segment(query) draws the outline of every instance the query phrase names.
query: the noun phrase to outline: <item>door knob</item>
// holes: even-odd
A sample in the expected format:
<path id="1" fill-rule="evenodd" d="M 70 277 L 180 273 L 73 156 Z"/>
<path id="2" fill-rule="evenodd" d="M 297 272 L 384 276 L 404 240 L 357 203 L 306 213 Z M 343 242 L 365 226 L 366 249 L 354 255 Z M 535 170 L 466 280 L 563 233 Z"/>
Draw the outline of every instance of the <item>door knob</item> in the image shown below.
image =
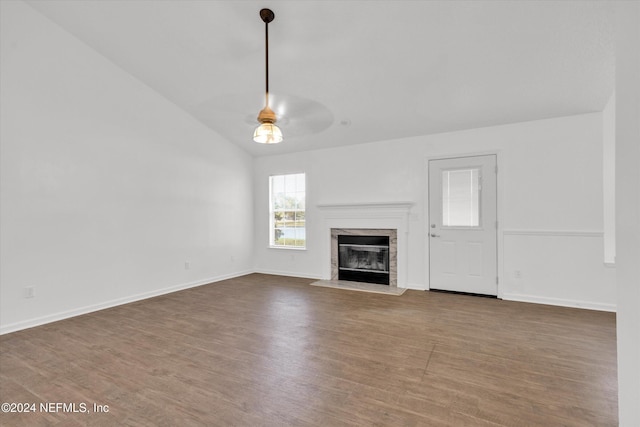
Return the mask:
<path id="1" fill-rule="evenodd" d="M 433 233 L 429 235 L 432 237 L 439 237 L 441 236 Z"/>

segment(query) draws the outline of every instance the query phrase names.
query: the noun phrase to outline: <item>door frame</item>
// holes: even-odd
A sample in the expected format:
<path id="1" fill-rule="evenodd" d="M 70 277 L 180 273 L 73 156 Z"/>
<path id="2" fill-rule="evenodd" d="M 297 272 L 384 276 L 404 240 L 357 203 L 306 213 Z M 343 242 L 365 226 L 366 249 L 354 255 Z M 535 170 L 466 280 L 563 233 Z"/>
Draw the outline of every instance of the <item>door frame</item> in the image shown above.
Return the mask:
<path id="1" fill-rule="evenodd" d="M 502 219 L 503 201 L 503 182 L 504 171 L 501 164 L 501 150 L 486 150 L 488 151 L 464 152 L 452 154 L 429 156 L 425 158 L 425 191 L 423 195 L 424 201 L 423 205 L 425 210 L 423 239 L 424 251 L 426 257 L 424 271 L 426 282 L 426 290 L 431 290 L 430 275 L 430 239 L 429 235 L 431 220 L 430 216 L 429 173 L 429 161 L 434 160 L 443 160 L 490 155 L 495 155 L 498 172 L 496 178 L 496 217 L 498 222 L 498 226 L 496 230 L 496 270 L 498 278 L 497 289 L 497 298 L 502 299 L 504 284 L 503 264 L 504 260 L 503 251 L 503 223 Z"/>

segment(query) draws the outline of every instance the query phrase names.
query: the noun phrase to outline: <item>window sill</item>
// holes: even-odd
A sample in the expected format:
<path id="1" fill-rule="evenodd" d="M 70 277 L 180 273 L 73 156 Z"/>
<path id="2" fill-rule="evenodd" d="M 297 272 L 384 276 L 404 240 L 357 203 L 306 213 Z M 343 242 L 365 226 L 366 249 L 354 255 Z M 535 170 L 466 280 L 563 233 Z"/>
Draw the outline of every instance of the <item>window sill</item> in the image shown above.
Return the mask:
<path id="1" fill-rule="evenodd" d="M 277 246 L 268 246 L 268 249 L 285 250 L 301 251 L 305 251 L 308 249 L 305 247 L 295 247 Z"/>

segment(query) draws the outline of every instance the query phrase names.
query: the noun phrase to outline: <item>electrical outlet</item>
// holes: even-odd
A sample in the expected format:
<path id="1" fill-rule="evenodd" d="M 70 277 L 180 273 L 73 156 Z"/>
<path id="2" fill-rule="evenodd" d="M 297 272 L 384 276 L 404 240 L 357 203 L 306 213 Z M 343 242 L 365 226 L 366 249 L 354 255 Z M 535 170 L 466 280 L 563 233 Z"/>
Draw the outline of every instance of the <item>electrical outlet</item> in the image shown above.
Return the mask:
<path id="1" fill-rule="evenodd" d="M 520 270 L 515 270 L 514 273 L 514 278 L 518 279 L 522 278 L 522 274 Z"/>
<path id="2" fill-rule="evenodd" d="M 235 262 L 235 258 L 232 254 L 230 257 L 230 261 L 233 262 Z"/>
<path id="3" fill-rule="evenodd" d="M 35 294 L 35 290 L 34 287 L 25 287 L 24 290 L 24 298 L 34 298 Z"/>
<path id="4" fill-rule="evenodd" d="M 190 263 L 189 261 L 185 261 L 184 266 L 185 270 L 189 270 L 190 268 Z"/>

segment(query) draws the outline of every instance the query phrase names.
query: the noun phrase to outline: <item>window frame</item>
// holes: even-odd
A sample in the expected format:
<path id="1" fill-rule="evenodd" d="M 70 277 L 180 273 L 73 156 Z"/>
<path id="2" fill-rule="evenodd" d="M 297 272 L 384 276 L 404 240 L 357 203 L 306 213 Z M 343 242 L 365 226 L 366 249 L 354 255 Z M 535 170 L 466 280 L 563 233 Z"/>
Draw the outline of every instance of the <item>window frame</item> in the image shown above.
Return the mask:
<path id="1" fill-rule="evenodd" d="M 269 229 L 269 236 L 268 247 L 272 249 L 301 250 L 306 250 L 307 246 L 306 233 L 306 203 L 307 181 L 306 172 L 294 172 L 292 173 L 284 173 L 269 175 L 268 179 L 269 219 L 268 225 Z M 294 225 L 299 222 L 296 217 L 301 212 L 304 218 L 304 224 L 302 228 L 304 234 L 303 245 L 296 245 L 295 241 L 300 240 L 294 237 L 294 243 L 295 244 L 276 244 L 275 232 L 276 228 L 276 220 L 275 216 L 276 212 L 281 212 L 284 214 L 294 212 Z M 300 190 L 295 186 L 294 191 L 286 191 L 286 177 L 302 175 L 304 180 L 303 193 L 303 209 L 297 206 L 294 208 L 282 208 L 276 209 L 275 205 L 274 182 L 276 178 L 281 177 L 285 180 L 283 198 L 291 197 L 295 198 L 299 197 Z M 299 201 L 296 198 L 296 205 Z M 301 228 L 295 226 L 291 228 Z"/>

